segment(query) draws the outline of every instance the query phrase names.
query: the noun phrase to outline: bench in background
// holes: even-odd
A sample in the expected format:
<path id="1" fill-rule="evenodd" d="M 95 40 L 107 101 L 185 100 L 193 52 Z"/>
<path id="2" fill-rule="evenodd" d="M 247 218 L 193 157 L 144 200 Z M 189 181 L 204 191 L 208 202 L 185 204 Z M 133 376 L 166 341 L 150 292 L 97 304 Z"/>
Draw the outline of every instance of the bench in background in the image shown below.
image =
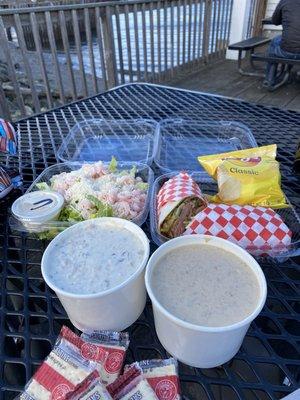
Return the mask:
<path id="1" fill-rule="evenodd" d="M 276 84 L 268 88 L 271 92 L 272 91 L 280 87 L 289 81 L 291 76 L 291 71 L 293 66 L 300 66 L 300 60 L 296 60 L 288 58 L 271 57 L 265 54 L 254 53 L 250 56 L 253 64 L 253 61 L 266 62 L 264 63 L 270 62 L 276 64 L 280 64 L 281 66 L 281 73 L 283 76 L 279 83 Z"/>
<path id="2" fill-rule="evenodd" d="M 252 57 L 253 54 L 255 49 L 257 48 L 265 45 L 271 41 L 271 39 L 259 36 L 251 38 L 250 38 L 228 46 L 228 49 L 233 50 L 237 50 L 238 52 L 238 70 L 242 75 L 253 76 L 259 76 L 261 77 L 265 75 L 261 72 L 256 72 Z M 250 53 L 250 57 L 249 59 L 252 70 L 253 71 L 245 71 L 242 67 L 242 57 L 243 51 L 249 51 Z"/>

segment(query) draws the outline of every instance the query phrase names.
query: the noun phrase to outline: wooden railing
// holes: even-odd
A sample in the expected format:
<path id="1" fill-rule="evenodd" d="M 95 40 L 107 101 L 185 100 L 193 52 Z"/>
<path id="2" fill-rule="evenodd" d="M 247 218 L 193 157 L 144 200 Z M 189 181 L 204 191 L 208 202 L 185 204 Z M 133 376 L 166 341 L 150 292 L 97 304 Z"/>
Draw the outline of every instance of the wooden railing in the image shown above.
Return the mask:
<path id="1" fill-rule="evenodd" d="M 46 6 L 54 6 L 59 5 L 74 4 L 78 4 L 93 3 L 96 1 L 94 0 L 1 0 L 0 5 L 0 9 L 3 8 L 20 8 Z"/>
<path id="2" fill-rule="evenodd" d="M 228 43 L 232 6 L 232 0 L 136 0 L 128 2 L 123 1 L 85 4 L 79 4 L 0 10 L 0 81 L 2 71 L 7 65 L 7 71 L 0 87 L 0 115 L 14 119 L 55 107 L 61 104 L 97 93 L 126 82 L 142 81 L 161 82 L 196 68 L 203 63 L 209 63 L 224 56 Z"/>
<path id="3" fill-rule="evenodd" d="M 268 0 L 251 0 L 250 2 L 249 19 L 248 17 L 247 37 L 249 38 L 255 36 L 261 35 L 263 30 L 263 26 L 262 21 L 265 17 Z"/>

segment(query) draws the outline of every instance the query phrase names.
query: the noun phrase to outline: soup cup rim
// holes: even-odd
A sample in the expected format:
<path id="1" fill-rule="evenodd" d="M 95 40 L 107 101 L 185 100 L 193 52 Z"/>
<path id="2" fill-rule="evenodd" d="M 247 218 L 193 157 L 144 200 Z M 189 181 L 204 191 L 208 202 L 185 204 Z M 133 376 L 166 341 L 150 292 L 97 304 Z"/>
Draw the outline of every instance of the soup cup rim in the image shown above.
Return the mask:
<path id="1" fill-rule="evenodd" d="M 264 273 L 256 260 L 248 252 L 237 245 L 224 239 L 202 234 L 193 234 L 172 239 L 160 246 L 152 255 L 148 261 L 145 276 L 145 283 L 148 294 L 154 306 L 168 319 L 178 325 L 191 330 L 203 332 L 219 333 L 239 329 L 246 325 L 250 324 L 260 313 L 265 303 L 267 295 L 267 285 Z M 260 291 L 260 296 L 256 306 L 252 313 L 242 320 L 230 325 L 212 327 L 195 324 L 183 320 L 175 316 L 160 304 L 153 292 L 151 280 L 153 270 L 162 256 L 175 248 L 183 247 L 196 243 L 218 247 L 224 250 L 232 253 L 238 257 L 247 265 L 248 265 L 255 274 L 259 281 Z"/>
<path id="2" fill-rule="evenodd" d="M 58 234 L 50 243 L 47 247 L 42 257 L 41 268 L 43 278 L 48 286 L 57 293 L 67 298 L 72 298 L 80 300 L 88 299 L 92 299 L 104 297 L 114 293 L 120 290 L 136 279 L 144 270 L 148 260 L 150 252 L 150 247 L 149 240 L 143 230 L 139 226 L 132 222 L 127 220 L 115 217 L 102 217 L 87 220 L 76 223 Z M 124 228 L 135 234 L 141 242 L 144 252 L 143 258 L 140 264 L 133 274 L 129 276 L 126 280 L 115 286 L 109 289 L 95 293 L 89 294 L 79 294 L 66 291 L 60 288 L 56 285 L 53 282 L 49 277 L 48 272 L 49 267 L 46 266 L 46 262 L 50 255 L 53 247 L 61 238 L 68 235 L 71 230 L 80 229 L 82 226 L 91 224 L 94 223 L 101 225 L 107 223 L 113 223 L 121 228 Z"/>

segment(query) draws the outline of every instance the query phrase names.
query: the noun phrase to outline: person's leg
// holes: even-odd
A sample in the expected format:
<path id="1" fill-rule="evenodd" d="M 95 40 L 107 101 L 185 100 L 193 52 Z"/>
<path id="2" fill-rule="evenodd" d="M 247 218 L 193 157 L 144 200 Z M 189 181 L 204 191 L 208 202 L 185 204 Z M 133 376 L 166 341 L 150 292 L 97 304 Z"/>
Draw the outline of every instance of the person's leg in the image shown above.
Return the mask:
<path id="1" fill-rule="evenodd" d="M 289 58 L 295 60 L 300 60 L 300 54 L 287 52 L 288 51 L 283 50 L 280 45 L 276 47 L 275 51 L 276 57 Z M 285 67 L 282 74 L 276 77 L 276 84 L 280 83 L 283 79 L 284 80 L 288 81 L 291 77 L 291 72 L 293 67 L 292 63 L 291 65 L 285 65 Z"/>
<path id="2" fill-rule="evenodd" d="M 266 72 L 266 77 L 264 83 L 265 86 L 271 86 L 275 84 L 275 79 L 276 77 L 278 64 L 274 63 L 267 63 Z M 280 49 L 281 37 L 282 36 L 278 36 L 274 38 L 273 38 L 269 46 L 267 53 L 268 56 L 273 57 L 277 57 L 278 53 L 278 49 Z"/>
<path id="3" fill-rule="evenodd" d="M 282 49 L 280 45 L 281 42 L 279 42 L 279 46 L 275 46 L 274 50 L 274 54 L 276 57 L 289 58 L 295 60 L 300 60 L 300 54 L 296 53 L 294 53 L 288 52 Z"/>

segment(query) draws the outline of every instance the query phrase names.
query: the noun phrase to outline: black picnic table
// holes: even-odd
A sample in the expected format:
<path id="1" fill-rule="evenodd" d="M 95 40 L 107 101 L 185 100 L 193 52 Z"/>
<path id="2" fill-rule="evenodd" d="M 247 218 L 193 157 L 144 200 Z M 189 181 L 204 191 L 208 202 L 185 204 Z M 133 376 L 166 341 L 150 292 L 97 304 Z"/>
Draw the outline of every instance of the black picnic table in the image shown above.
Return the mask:
<path id="1" fill-rule="evenodd" d="M 272 25 L 273 23 L 272 24 L 272 19 L 270 18 L 265 18 L 263 19 L 262 20 L 262 24 L 265 25 Z"/>
<path id="2" fill-rule="evenodd" d="M 150 118 L 159 121 L 165 118 L 179 117 L 198 120 L 227 120 L 243 122 L 251 129 L 259 145 L 278 143 L 278 157 L 282 167 L 282 183 L 286 194 L 294 205 L 300 206 L 300 180 L 294 173 L 292 168 L 297 142 L 300 138 L 300 114 L 212 95 L 148 84 L 127 84 L 104 93 L 21 121 L 17 124 L 19 131 L 19 156 L 15 158 L 0 158 L 0 162 L 19 169 L 24 179 L 25 189 L 47 167 L 59 161 L 55 155 L 58 147 L 73 125 L 77 122 L 93 117 L 112 119 Z M 300 383 L 300 258 L 291 258 L 282 262 L 266 259 L 260 262 L 268 283 L 268 296 L 266 304 L 259 317 L 253 322 L 240 350 L 233 360 L 218 368 L 210 369 L 196 369 L 180 364 L 179 369 L 182 392 L 187 399 L 206 400 L 261 400 L 278 399 L 297 389 Z M 16 191 L 0 202 L 0 274 L 1 278 L 0 377 L 0 399 L 12 399 L 23 387 L 49 352 L 63 324 L 72 327 L 60 303 L 53 292 L 45 285 L 40 272 L 40 262 L 46 243 L 25 234 L 19 234 L 11 231 L 8 223 L 9 209 L 13 201 L 21 193 Z M 164 358 L 168 356 L 156 337 L 150 301 L 141 316 L 129 329 L 131 342 L 126 361 L 154 358 Z M 143 227 L 148 234 L 150 225 L 146 222 Z"/>

